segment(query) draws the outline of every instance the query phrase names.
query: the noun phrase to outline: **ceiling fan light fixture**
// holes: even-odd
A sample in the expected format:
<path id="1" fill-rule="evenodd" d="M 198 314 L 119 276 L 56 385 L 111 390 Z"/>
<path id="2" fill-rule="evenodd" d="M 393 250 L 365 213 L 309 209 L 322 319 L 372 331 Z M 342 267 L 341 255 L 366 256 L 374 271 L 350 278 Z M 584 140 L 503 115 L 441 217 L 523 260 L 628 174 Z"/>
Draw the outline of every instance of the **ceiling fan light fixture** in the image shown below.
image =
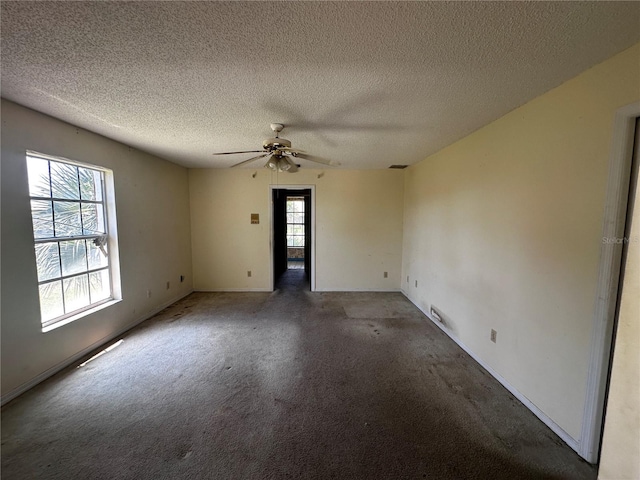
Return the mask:
<path id="1" fill-rule="evenodd" d="M 291 157 L 287 156 L 283 157 L 290 166 L 292 168 L 296 168 L 300 166 L 294 162 Z"/>
<path id="2" fill-rule="evenodd" d="M 269 168 L 270 170 L 274 171 L 278 170 L 278 164 L 277 159 L 275 159 L 273 155 L 271 156 L 270 156 L 266 164 L 265 163 L 265 168 Z"/>
<path id="3" fill-rule="evenodd" d="M 278 167 L 278 171 L 285 172 L 291 169 L 291 165 L 284 156 L 279 157 L 279 158 L 277 162 Z"/>

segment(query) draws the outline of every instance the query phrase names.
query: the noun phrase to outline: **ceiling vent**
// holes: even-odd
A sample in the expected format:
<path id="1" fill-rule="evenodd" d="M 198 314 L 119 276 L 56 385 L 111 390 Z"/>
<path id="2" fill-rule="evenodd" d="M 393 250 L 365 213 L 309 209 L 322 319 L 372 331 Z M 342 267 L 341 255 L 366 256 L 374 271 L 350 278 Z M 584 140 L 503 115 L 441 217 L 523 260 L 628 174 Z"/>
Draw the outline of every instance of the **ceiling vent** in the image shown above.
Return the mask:
<path id="1" fill-rule="evenodd" d="M 393 169 L 404 169 L 408 167 L 408 165 L 392 165 L 388 168 Z"/>

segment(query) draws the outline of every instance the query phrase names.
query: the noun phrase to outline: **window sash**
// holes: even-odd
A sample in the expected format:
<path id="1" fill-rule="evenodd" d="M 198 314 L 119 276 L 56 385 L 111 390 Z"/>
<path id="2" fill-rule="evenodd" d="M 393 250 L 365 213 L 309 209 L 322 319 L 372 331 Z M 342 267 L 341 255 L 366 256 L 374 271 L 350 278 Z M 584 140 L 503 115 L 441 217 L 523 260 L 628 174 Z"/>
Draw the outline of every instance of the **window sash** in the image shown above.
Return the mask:
<path id="1" fill-rule="evenodd" d="M 50 284 L 57 282 L 62 282 L 62 302 L 64 313 L 51 319 L 45 320 L 41 320 L 42 327 L 46 327 L 74 316 L 98 306 L 113 300 L 113 281 L 111 273 L 111 264 L 107 258 L 107 265 L 101 267 L 89 269 L 76 273 L 64 275 L 64 274 L 45 280 L 38 282 L 38 287 L 43 285 Z M 90 274 L 104 271 L 108 271 L 108 279 L 109 295 L 107 298 L 99 300 L 95 302 L 91 302 L 91 286 L 89 283 L 89 304 L 77 309 L 66 311 L 67 307 L 65 299 L 64 285 L 64 281 L 74 278 L 85 276 L 90 282 Z M 61 243 L 69 239 L 66 239 L 53 241 L 49 243 Z"/>
<path id="2" fill-rule="evenodd" d="M 30 196 L 31 200 L 54 201 L 59 202 L 82 203 L 88 203 L 104 205 L 104 200 L 95 200 L 73 199 L 54 197 Z"/>
<path id="3" fill-rule="evenodd" d="M 81 240 L 94 239 L 106 236 L 109 234 L 105 233 L 106 234 L 99 234 L 83 235 L 73 236 L 49 237 L 34 239 L 34 244 L 49 243 L 53 243 L 66 241 Z"/>

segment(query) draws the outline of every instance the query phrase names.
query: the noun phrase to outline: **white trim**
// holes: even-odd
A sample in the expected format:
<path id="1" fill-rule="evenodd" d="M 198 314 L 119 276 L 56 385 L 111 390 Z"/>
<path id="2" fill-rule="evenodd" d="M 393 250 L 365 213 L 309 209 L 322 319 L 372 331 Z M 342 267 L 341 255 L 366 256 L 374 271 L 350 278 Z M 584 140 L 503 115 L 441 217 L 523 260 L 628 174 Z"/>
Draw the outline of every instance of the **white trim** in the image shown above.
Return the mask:
<path id="1" fill-rule="evenodd" d="M 579 442 L 575 439 L 557 424 L 533 403 L 529 399 L 510 384 L 504 378 L 472 352 L 469 348 L 448 330 L 439 322 L 434 319 L 407 295 L 404 289 L 402 292 L 409 301 L 414 305 L 435 325 L 469 355 L 515 397 L 570 447 L 577 452 L 579 447 Z"/>
<path id="2" fill-rule="evenodd" d="M 115 304 L 121 300 L 119 261 L 115 212 L 113 173 L 111 169 L 73 160 L 63 157 L 39 153 L 31 150 L 26 150 L 27 165 L 29 159 L 46 161 L 51 175 L 51 164 L 71 165 L 86 170 L 92 170 L 100 174 L 101 198 L 96 200 L 86 200 L 79 198 L 66 199 L 54 196 L 53 183 L 52 178 L 48 178 L 49 196 L 28 195 L 30 200 L 39 200 L 49 202 L 55 208 L 55 202 L 64 202 L 77 204 L 80 208 L 85 203 L 100 206 L 104 216 L 104 227 L 103 231 L 91 234 L 60 236 L 55 236 L 55 213 L 52 218 L 54 232 L 52 237 L 34 238 L 34 245 L 47 243 L 56 244 L 60 248 L 60 243 L 79 240 L 88 240 L 92 238 L 105 237 L 108 242 L 109 255 L 103 251 L 107 259 L 107 265 L 102 267 L 68 275 L 62 275 L 62 265 L 60 264 L 61 274 L 51 279 L 38 282 L 38 287 L 56 282 L 62 282 L 67 279 L 85 276 L 89 282 L 89 274 L 100 271 L 107 271 L 109 279 L 110 294 L 108 298 L 91 303 L 83 307 L 47 320 L 41 319 L 43 332 L 48 332 L 108 306 Z M 66 310 L 64 292 L 62 292 L 63 310 Z M 80 189 L 80 180 L 79 175 L 76 180 Z M 112 235 L 111 228 L 112 224 L 114 227 Z M 117 263 L 114 269 L 113 262 Z M 33 222 L 33 212 L 31 212 Z"/>
<path id="3" fill-rule="evenodd" d="M 87 316 L 95 313 L 101 310 L 121 302 L 123 300 L 110 298 L 97 303 L 92 304 L 84 309 L 75 312 L 66 317 L 60 317 L 60 319 L 52 323 L 42 327 L 42 332 L 45 333 L 49 332 Z"/>
<path id="4" fill-rule="evenodd" d="M 302 190 L 307 189 L 311 190 L 311 263 L 310 288 L 312 292 L 316 290 L 316 226 L 315 185 L 307 184 L 303 184 L 295 185 L 269 184 L 269 198 L 268 203 L 270 206 L 269 210 L 270 230 L 270 261 L 269 268 L 271 292 L 275 288 L 273 275 L 273 264 L 274 258 L 273 249 L 274 245 L 273 210 L 273 190 L 281 189 L 290 190 Z"/>
<path id="5" fill-rule="evenodd" d="M 194 292 L 203 293 L 219 293 L 232 292 L 230 293 L 237 292 L 272 292 L 272 289 L 264 288 L 222 288 L 218 289 L 202 289 L 194 290 Z"/>
<path id="6" fill-rule="evenodd" d="M 9 392 L 1 397 L 0 404 L 4 405 L 28 390 L 76 362 L 96 349 L 152 317 L 169 306 L 194 292 L 189 290 L 189 292 L 165 303 L 153 309 L 121 329 L 100 339 L 84 349 L 43 372 L 30 380 Z"/>
<path id="7" fill-rule="evenodd" d="M 374 288 L 370 289 L 366 288 L 329 288 L 323 289 L 316 289 L 315 292 L 321 292 L 325 293 L 332 292 L 369 292 L 392 293 L 402 293 L 401 289 L 380 289 Z M 207 293 L 222 293 L 227 292 L 231 293 L 236 292 L 273 292 L 273 288 L 223 288 L 217 289 L 200 289 L 194 290 L 194 292 Z"/>
<path id="8" fill-rule="evenodd" d="M 368 292 L 391 293 L 403 293 L 399 288 L 391 289 L 369 288 L 335 288 L 328 287 L 315 290 L 318 292 Z"/>
<path id="9" fill-rule="evenodd" d="M 44 160 L 53 161 L 61 163 L 65 163 L 98 171 L 104 173 L 111 170 L 105 167 L 85 162 L 82 162 L 57 155 L 52 155 L 46 154 L 31 150 L 26 150 L 26 155 L 29 157 L 33 157 L 40 158 Z"/>
<path id="10" fill-rule="evenodd" d="M 580 444 L 578 452 L 587 462 L 594 463 L 598 461 L 604 413 L 605 396 L 608 376 L 615 313 L 621 264 L 622 244 L 602 241 L 600 252 L 600 258 L 588 364 L 588 372 Z M 619 238 L 623 236 L 625 227 L 636 118 L 640 116 L 640 101 L 617 110 L 614 121 L 602 234 L 602 238 Z"/>

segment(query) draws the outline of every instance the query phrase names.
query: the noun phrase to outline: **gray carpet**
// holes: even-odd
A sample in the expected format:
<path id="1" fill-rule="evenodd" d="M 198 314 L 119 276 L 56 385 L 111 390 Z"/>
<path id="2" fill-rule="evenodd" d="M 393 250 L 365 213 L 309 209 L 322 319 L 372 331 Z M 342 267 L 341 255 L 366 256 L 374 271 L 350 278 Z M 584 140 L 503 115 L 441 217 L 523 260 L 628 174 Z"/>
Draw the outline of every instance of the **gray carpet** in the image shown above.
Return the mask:
<path id="1" fill-rule="evenodd" d="M 121 345 L 80 368 L 69 368 L 8 404 L 2 411 L 2 479 L 588 479 L 595 479 L 596 473 L 500 385 L 398 293 L 312 293 L 296 286 L 304 272 L 290 271 L 274 293 L 194 293 L 126 334 Z"/>

